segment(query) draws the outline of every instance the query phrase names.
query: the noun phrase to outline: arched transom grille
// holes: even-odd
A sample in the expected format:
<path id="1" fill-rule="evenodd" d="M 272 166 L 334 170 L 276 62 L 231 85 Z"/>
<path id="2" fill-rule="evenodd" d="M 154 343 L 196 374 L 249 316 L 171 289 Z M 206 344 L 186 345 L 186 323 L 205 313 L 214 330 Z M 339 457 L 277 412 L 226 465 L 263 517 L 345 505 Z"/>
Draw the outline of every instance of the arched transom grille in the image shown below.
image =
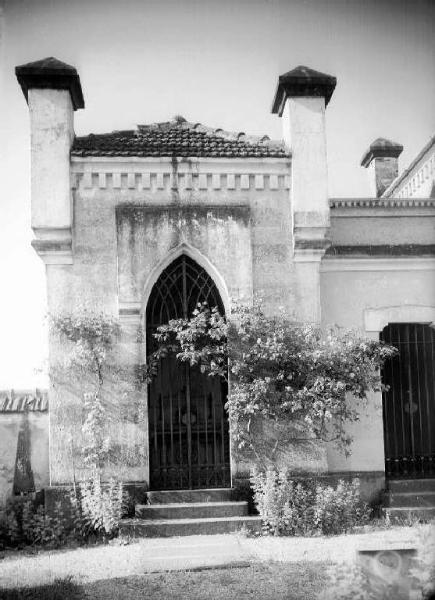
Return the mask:
<path id="1" fill-rule="evenodd" d="M 181 255 L 164 270 L 153 288 L 147 305 L 147 329 L 151 336 L 147 342 L 153 347 L 152 335 L 158 326 L 167 323 L 170 319 L 187 318 L 191 316 L 198 303 L 206 302 L 210 308 L 217 307 L 223 315 L 224 309 L 219 293 L 212 279 L 205 270 L 189 257 L 185 255 Z"/>

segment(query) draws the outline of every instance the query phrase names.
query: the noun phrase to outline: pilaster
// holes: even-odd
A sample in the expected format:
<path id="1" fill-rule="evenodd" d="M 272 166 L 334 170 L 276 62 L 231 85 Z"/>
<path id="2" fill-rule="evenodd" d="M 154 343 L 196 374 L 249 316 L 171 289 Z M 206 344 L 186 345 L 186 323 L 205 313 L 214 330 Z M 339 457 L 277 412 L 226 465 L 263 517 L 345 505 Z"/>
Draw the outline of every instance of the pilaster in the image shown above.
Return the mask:
<path id="1" fill-rule="evenodd" d="M 330 225 L 330 210 L 328 198 L 328 184 L 325 121 L 325 108 L 331 97 L 336 84 L 335 78 L 302 66 L 280 76 L 272 110 L 283 118 L 283 138 L 292 155 L 290 196 L 293 231 L 293 244 L 298 303 L 297 316 L 303 321 L 319 323 L 321 318 L 320 303 L 320 261 L 330 243 L 328 237 Z"/>
<path id="2" fill-rule="evenodd" d="M 74 137 L 73 115 L 75 110 L 85 107 L 79 77 L 75 68 L 52 57 L 16 67 L 17 78 L 29 107 L 31 136 L 31 222 L 36 238 L 32 244 L 46 264 L 72 264 L 72 207 L 70 173 L 70 152 Z"/>

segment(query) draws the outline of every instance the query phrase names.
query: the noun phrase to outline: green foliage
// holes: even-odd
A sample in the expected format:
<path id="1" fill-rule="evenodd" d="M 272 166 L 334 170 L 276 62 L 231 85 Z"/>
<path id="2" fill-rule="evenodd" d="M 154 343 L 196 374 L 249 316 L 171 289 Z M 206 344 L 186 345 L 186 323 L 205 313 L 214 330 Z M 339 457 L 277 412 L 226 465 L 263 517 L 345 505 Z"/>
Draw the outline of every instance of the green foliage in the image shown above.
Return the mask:
<path id="1" fill-rule="evenodd" d="M 51 368 L 50 377 L 55 386 L 61 389 L 66 389 L 83 398 L 83 421 L 81 429 L 82 437 L 79 444 L 82 460 L 91 472 L 101 471 L 108 462 L 116 460 L 117 456 L 108 433 L 114 414 L 119 418 L 119 408 L 136 390 L 140 380 L 131 365 L 123 366 L 116 352 L 116 343 L 122 334 L 119 322 L 110 315 L 103 313 L 97 313 L 85 308 L 79 308 L 72 313 L 51 315 L 50 320 L 53 341 L 58 341 L 58 346 L 53 354 L 55 358 Z M 117 402 L 112 402 L 115 395 Z"/>
<path id="2" fill-rule="evenodd" d="M 116 319 L 103 313 L 95 313 L 86 309 L 79 309 L 72 314 L 52 315 L 50 320 L 52 333 L 57 336 L 63 347 L 63 352 L 59 352 L 59 358 L 51 370 L 51 378 L 56 384 L 78 386 L 83 398 L 83 406 L 85 417 L 82 427 L 83 440 L 81 451 L 85 465 L 94 471 L 101 469 L 111 456 L 109 439 L 105 434 L 110 416 L 108 412 L 105 397 L 108 384 L 118 387 L 120 398 L 131 382 L 131 374 L 122 371 L 113 355 L 114 342 L 120 335 L 120 325 Z"/>
<path id="3" fill-rule="evenodd" d="M 156 374 L 159 359 L 174 351 L 179 360 L 199 365 L 202 371 L 214 376 L 230 377 L 231 391 L 227 405 L 231 419 L 232 433 L 240 448 L 253 445 L 251 422 L 256 417 L 302 423 L 307 431 L 321 439 L 333 441 L 348 454 L 352 439 L 345 430 L 345 423 L 359 420 L 358 402 L 349 402 L 350 396 L 361 402 L 367 400 L 368 391 L 377 391 L 382 388 L 379 370 L 385 360 L 397 353 L 395 349 L 375 340 L 361 338 L 353 332 L 331 328 L 326 333 L 317 327 L 294 322 L 284 314 L 267 317 L 258 304 L 253 307 L 236 306 L 229 321 L 216 309 L 200 303 L 190 319 L 171 320 L 167 325 L 160 326 L 156 335 L 160 347 L 148 360 L 148 379 Z"/>
<path id="4" fill-rule="evenodd" d="M 314 518 L 316 526 L 325 534 L 332 534 L 342 531 L 347 531 L 352 529 L 358 525 L 362 525 L 368 522 L 371 512 L 367 504 L 361 501 L 360 494 L 360 483 L 357 477 L 350 482 L 346 482 L 339 480 L 335 489 L 330 486 L 317 485 L 316 492 Z"/>
<path id="5" fill-rule="evenodd" d="M 119 520 L 121 519 L 124 501 L 123 487 L 122 482 L 117 482 L 112 479 L 106 484 L 102 485 L 98 476 L 94 478 L 80 483 L 80 501 L 76 505 L 79 509 L 79 524 L 84 522 L 89 531 L 98 535 L 111 536 L 117 532 Z"/>
<path id="6" fill-rule="evenodd" d="M 70 536 L 68 529 L 68 521 L 59 502 L 56 506 L 56 512 L 55 516 L 46 515 L 43 505 L 37 505 L 30 499 L 9 501 L 5 513 L 0 520 L 0 548 L 13 547 L 23 547 L 29 545 L 41 545 L 53 547 L 57 547 L 65 543 Z"/>
<path id="7" fill-rule="evenodd" d="M 89 379 L 89 375 L 93 375 L 95 379 L 94 385 L 98 387 L 104 383 L 104 371 L 108 366 L 111 370 L 114 366 L 110 354 L 115 341 L 119 336 L 121 331 L 119 322 L 110 315 L 103 313 L 96 313 L 87 308 L 79 307 L 72 313 L 54 314 L 50 315 L 50 322 L 51 332 L 59 337 L 62 342 L 66 341 L 70 343 L 66 361 L 58 366 L 72 371 L 76 374 L 80 373 Z"/>
<path id="8" fill-rule="evenodd" d="M 96 313 L 84 307 L 77 309 L 74 313 L 68 314 L 53 314 L 50 318 L 50 323 L 52 327 L 52 331 L 56 332 L 74 344 L 74 356 L 69 358 L 84 365 L 87 370 L 91 364 L 97 374 L 107 358 L 107 353 L 113 346 L 114 339 L 120 335 L 120 326 L 118 321 L 109 315 L 102 313 Z"/>
<path id="9" fill-rule="evenodd" d="M 122 483 L 111 480 L 106 484 L 102 484 L 97 475 L 92 478 L 80 483 L 75 490 L 71 490 L 65 505 L 60 502 L 56 502 L 54 515 L 47 514 L 43 505 L 38 505 L 30 499 L 15 499 L 9 502 L 4 513 L 0 518 L 0 549 L 9 547 L 40 546 L 58 547 L 66 543 L 73 541 L 81 543 L 93 539 L 107 539 L 116 535 L 124 504 L 124 493 Z"/>
<path id="10" fill-rule="evenodd" d="M 87 539 L 91 536 L 111 536 L 116 534 L 123 504 L 123 484 L 112 480 L 102 484 L 102 472 L 108 461 L 115 458 L 111 440 L 107 433 L 113 415 L 109 409 L 111 395 L 116 389 L 117 403 L 122 402 L 123 395 L 129 395 L 137 383 L 137 379 L 131 369 L 122 367 L 114 351 L 121 332 L 120 323 L 111 316 L 104 313 L 97 313 L 85 308 L 79 308 L 70 314 L 51 315 L 51 333 L 58 338 L 61 347 L 57 361 L 53 366 L 51 373 L 52 380 L 61 386 L 69 385 L 80 392 L 83 398 L 83 408 L 84 418 L 81 429 L 82 437 L 80 450 L 84 464 L 88 469 L 87 479 L 76 484 L 70 498 L 69 518 L 72 523 L 72 533 L 76 539 Z"/>
<path id="11" fill-rule="evenodd" d="M 251 478 L 255 504 L 263 521 L 263 528 L 266 533 L 274 535 L 297 535 L 336 534 L 352 530 L 355 526 L 367 523 L 370 513 L 369 507 L 360 499 L 359 482 L 356 478 L 350 483 L 339 480 L 336 489 L 313 478 L 295 481 L 290 478 L 287 472 L 269 469 L 264 472 L 254 471 Z"/>

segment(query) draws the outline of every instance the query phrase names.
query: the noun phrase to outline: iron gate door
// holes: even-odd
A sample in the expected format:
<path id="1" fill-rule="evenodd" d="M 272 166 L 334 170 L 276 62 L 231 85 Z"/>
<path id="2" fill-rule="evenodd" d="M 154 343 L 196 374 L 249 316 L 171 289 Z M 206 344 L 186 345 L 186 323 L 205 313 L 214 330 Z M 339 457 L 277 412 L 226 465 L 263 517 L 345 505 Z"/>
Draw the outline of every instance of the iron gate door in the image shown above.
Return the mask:
<path id="1" fill-rule="evenodd" d="M 227 412 L 224 407 L 227 396 L 227 385 L 223 380 L 201 373 L 199 368 L 179 361 L 172 355 L 160 360 L 158 373 L 148 388 L 149 409 L 150 487 L 157 490 L 225 487 L 230 485 L 229 425 Z M 223 315 L 224 309 L 218 290 L 209 275 L 194 261 L 183 254 L 166 268 L 152 289 L 147 308 L 147 349 L 152 351 L 156 344 L 153 334 L 158 326 L 166 323 L 171 319 L 190 317 L 198 302 L 207 302 L 210 307 L 217 306 Z"/>
<path id="2" fill-rule="evenodd" d="M 413 324 L 389 324 L 382 332 L 381 339 L 399 349 L 399 355 L 387 362 L 384 367 L 382 374 L 383 383 L 389 386 L 389 390 L 383 393 L 383 408 L 386 475 L 391 478 L 427 477 L 435 475 L 435 381 L 434 373 L 435 343 L 435 331 L 428 325 L 411 323 Z"/>

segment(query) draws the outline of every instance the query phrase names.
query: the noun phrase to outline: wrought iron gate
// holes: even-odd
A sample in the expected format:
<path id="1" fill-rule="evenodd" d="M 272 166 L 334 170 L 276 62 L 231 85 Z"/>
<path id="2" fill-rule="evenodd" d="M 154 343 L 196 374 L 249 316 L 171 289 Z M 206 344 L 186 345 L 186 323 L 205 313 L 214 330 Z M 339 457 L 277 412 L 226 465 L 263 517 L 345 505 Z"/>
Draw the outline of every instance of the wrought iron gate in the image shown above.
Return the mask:
<path id="1" fill-rule="evenodd" d="M 227 396 L 227 386 L 225 382 L 201 373 L 199 368 L 177 361 L 176 356 L 168 356 L 160 361 L 158 373 L 148 388 L 149 408 L 150 483 L 151 490 L 223 487 L 230 485 L 229 429 L 227 413 L 224 408 Z M 152 350 L 156 343 L 153 334 L 158 326 L 172 319 L 189 317 L 199 302 L 207 302 L 210 307 L 217 306 L 222 314 L 224 310 L 218 290 L 209 275 L 189 257 L 182 255 L 165 269 L 152 289 L 147 308 L 147 349 Z"/>
<path id="2" fill-rule="evenodd" d="M 382 332 L 381 339 L 399 349 L 399 355 L 386 363 L 382 375 L 383 383 L 389 385 L 389 390 L 383 393 L 383 410 L 386 471 L 387 477 L 396 478 L 430 477 L 435 475 L 435 376 L 434 372 L 435 344 L 435 331 L 427 324 L 389 324 Z"/>

